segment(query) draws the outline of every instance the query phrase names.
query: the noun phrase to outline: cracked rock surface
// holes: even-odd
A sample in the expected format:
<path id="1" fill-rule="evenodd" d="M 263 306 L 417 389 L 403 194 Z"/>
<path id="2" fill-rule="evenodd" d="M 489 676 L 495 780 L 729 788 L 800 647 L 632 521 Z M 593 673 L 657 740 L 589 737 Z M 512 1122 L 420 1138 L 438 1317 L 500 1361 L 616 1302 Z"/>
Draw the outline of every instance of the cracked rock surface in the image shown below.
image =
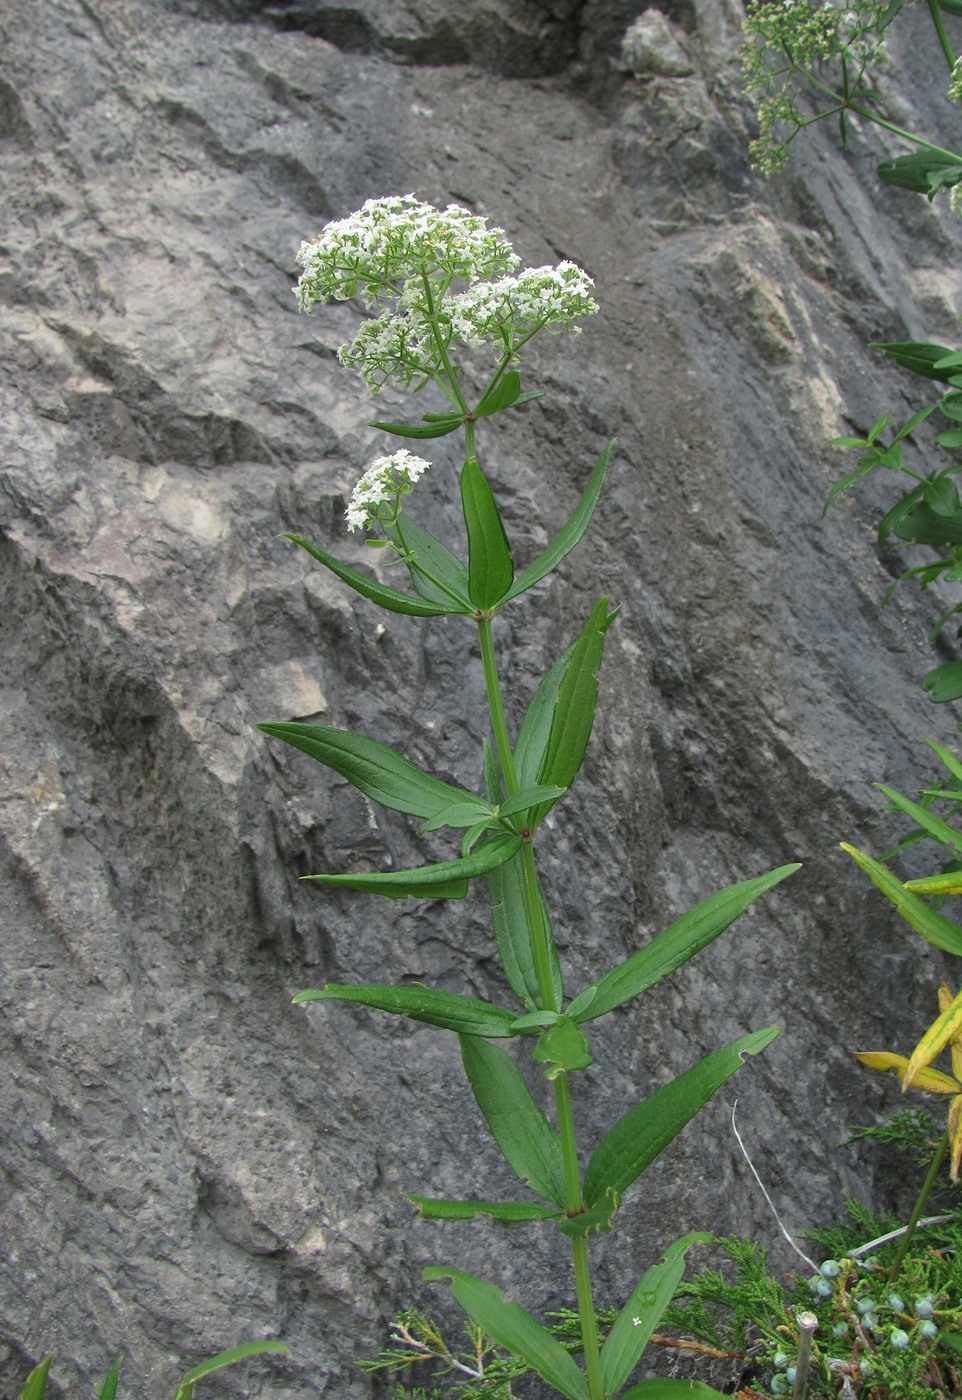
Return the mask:
<path id="1" fill-rule="evenodd" d="M 871 549 L 882 485 L 819 517 L 828 487 L 847 467 L 827 440 L 919 405 L 919 389 L 867 349 L 867 342 L 955 335 L 957 233 L 934 206 L 906 195 L 893 218 L 873 174 L 881 150 L 862 132 L 844 157 L 818 132 L 774 184 L 759 185 L 746 163 L 751 115 L 738 94 L 738 9 L 726 0 L 682 0 L 653 25 L 685 60 L 624 72 L 621 43 L 640 10 L 619 0 L 356 0 L 7 1 L 0 19 L 0 166 L 3 181 L 0 610 L 0 1000 L 0 1393 L 13 1396 L 36 1361 L 56 1351 L 50 1395 L 86 1395 L 123 1351 L 125 1394 L 166 1397 L 187 1367 L 242 1340 L 279 1336 L 291 1354 L 212 1377 L 204 1395 L 362 1400 L 389 1392 L 352 1363 L 379 1350 L 399 1306 L 453 1316 L 443 1293 L 420 1282 L 423 1266 L 449 1262 L 495 1280 L 536 1312 L 573 1301 L 564 1248 L 545 1230 L 419 1223 L 402 1193 L 496 1196 L 514 1190 L 467 1092 L 453 1036 L 339 1004 L 291 1008 L 296 991 L 328 981 L 413 981 L 501 1001 L 482 888 L 459 905 L 353 897 L 298 883 L 305 873 L 445 858 L 449 837 L 371 807 L 342 781 L 256 732 L 258 720 L 316 719 L 384 739 L 449 781 L 480 782 L 482 667 L 469 626 L 379 614 L 281 538 L 294 530 L 356 564 L 371 560 L 342 520 L 349 489 L 384 441 L 367 423 L 412 412 L 388 392 L 376 407 L 335 358 L 360 313 L 344 303 L 303 318 L 291 293 L 297 244 L 371 197 L 394 192 L 467 204 L 504 228 L 528 264 L 572 258 L 592 274 L 602 309 L 579 337 L 541 338 L 524 380 L 547 394 L 479 438 L 520 562 L 531 559 L 566 518 L 604 441 L 617 436 L 609 486 L 589 536 L 553 578 L 498 623 L 501 663 L 516 685 L 511 722 L 601 593 L 623 608 L 608 641 L 598 715 L 585 769 L 543 840 L 542 869 L 570 995 L 715 889 L 796 858 L 806 866 L 646 1001 L 598 1023 L 576 1110 L 585 1145 L 636 1099 L 723 1042 L 770 1023 L 784 1030 L 624 1199 L 619 1228 L 596 1246 L 598 1303 L 620 1302 L 666 1243 L 692 1229 L 754 1232 L 778 1253 L 778 1232 L 732 1138 L 731 1101 L 756 1166 L 793 1232 L 829 1223 L 847 1193 L 902 1211 L 908 1199 L 875 1157 L 836 1144 L 895 1100 L 887 1085 L 853 1069 L 851 1051 L 923 1024 L 943 959 L 904 927 L 836 848 L 842 838 L 881 852 L 894 838 L 872 783 L 915 789 L 927 780 L 923 736 L 952 741 L 952 720 L 919 691 L 936 603 L 903 590 L 880 612 L 887 575 Z M 415 503 L 425 525 L 453 539 L 459 523 L 454 449 L 442 438 Z M 942 96 L 924 34 L 904 59 L 922 123 L 937 138 Z"/>

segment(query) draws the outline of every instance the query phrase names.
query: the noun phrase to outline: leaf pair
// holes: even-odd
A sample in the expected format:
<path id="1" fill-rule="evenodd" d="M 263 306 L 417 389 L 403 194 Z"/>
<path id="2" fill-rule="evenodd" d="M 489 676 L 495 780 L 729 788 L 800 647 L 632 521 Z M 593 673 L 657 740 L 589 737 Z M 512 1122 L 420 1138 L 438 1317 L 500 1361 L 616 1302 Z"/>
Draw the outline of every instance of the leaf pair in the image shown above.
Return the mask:
<path id="1" fill-rule="evenodd" d="M 588 1400 L 588 1384 L 585 1374 L 564 1347 L 519 1304 L 506 1298 L 497 1286 L 456 1269 L 435 1266 L 424 1271 L 426 1281 L 448 1281 L 455 1300 L 482 1331 L 537 1373 L 552 1389 L 571 1400 Z M 685 1255 L 693 1245 L 711 1241 L 709 1234 L 691 1234 L 679 1240 L 667 1250 L 662 1261 L 647 1271 L 618 1316 L 600 1352 L 600 1364 L 606 1400 L 617 1398 L 639 1360 L 684 1273 Z M 656 1381 L 642 1382 L 625 1393 L 624 1400 L 680 1400 L 684 1396 L 704 1400 L 721 1395 L 710 1387 L 683 1381 Z"/>
<path id="2" fill-rule="evenodd" d="M 491 416 L 513 406 L 520 406 L 544 396 L 542 391 L 521 392 L 520 374 L 515 370 L 509 370 L 502 376 L 498 377 L 485 393 L 475 410 L 468 416 L 472 421 Z M 370 423 L 369 426 L 404 438 L 424 440 L 443 436 L 455 431 L 467 421 L 464 414 L 457 412 L 449 412 L 441 414 L 425 413 L 417 424 L 392 423 L 379 421 Z"/>

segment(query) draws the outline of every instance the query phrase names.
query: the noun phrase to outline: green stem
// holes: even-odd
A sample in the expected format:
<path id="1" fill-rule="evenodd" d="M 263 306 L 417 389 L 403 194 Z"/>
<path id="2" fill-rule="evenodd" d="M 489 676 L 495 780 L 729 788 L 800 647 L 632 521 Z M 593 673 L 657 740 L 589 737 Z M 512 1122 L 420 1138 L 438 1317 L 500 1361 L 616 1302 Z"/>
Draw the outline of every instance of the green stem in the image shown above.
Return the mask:
<path id="1" fill-rule="evenodd" d="M 491 619 L 487 617 L 480 617 L 477 621 L 488 703 L 495 742 L 508 797 L 519 790 L 519 784 L 505 718 L 493 641 Z"/>
<path id="2" fill-rule="evenodd" d="M 895 1258 L 889 1272 L 889 1279 L 891 1283 L 895 1282 L 908 1247 L 923 1213 L 926 1202 L 936 1181 L 949 1145 L 948 1134 L 944 1134 L 925 1181 L 922 1187 Z"/>
<path id="3" fill-rule="evenodd" d="M 836 104 L 832 109 L 821 113 L 802 125 L 807 126 L 843 111 L 847 110 L 913 144 L 962 164 L 962 155 L 936 145 L 902 128 L 855 102 L 845 95 L 841 95 L 822 82 L 806 69 L 799 69 L 813 86 L 831 98 Z"/>
<path id="4" fill-rule="evenodd" d="M 931 19 L 944 55 L 948 64 L 950 74 L 954 71 L 955 63 L 955 57 L 945 27 L 941 9 L 938 0 L 927 0 Z"/>

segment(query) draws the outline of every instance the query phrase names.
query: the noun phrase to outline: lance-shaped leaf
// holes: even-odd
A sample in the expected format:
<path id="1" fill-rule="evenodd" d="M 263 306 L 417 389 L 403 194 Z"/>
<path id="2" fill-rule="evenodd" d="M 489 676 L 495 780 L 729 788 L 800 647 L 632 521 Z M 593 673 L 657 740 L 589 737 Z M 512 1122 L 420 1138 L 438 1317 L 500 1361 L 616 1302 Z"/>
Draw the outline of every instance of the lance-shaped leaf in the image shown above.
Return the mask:
<path id="1" fill-rule="evenodd" d="M 903 1088 L 907 1089 L 915 1083 L 921 1071 L 927 1069 L 935 1058 L 952 1042 L 962 1036 L 962 991 L 953 999 L 947 989 L 943 1000 L 945 1004 L 940 1015 L 921 1039 L 909 1059 L 903 1078 Z"/>
<path id="2" fill-rule="evenodd" d="M 525 1005 L 533 1008 L 542 1006 L 542 996 L 533 957 L 527 914 L 521 859 L 519 855 L 499 867 L 488 877 L 488 889 L 492 904 L 492 922 L 501 961 L 513 991 Z M 553 993 L 557 1006 L 563 1003 L 563 982 L 548 909 L 539 888 L 538 893 L 546 935 Z"/>
<path id="3" fill-rule="evenodd" d="M 614 439 L 605 446 L 594 467 L 580 501 L 564 526 L 545 551 L 534 560 L 515 581 L 503 601 L 507 602 L 524 592 L 549 574 L 577 545 L 588 528 L 603 487 L 610 453 L 614 444 Z"/>
<path id="4" fill-rule="evenodd" d="M 694 1233 L 677 1240 L 665 1253 L 661 1262 L 648 1269 L 625 1304 L 610 1331 L 601 1352 L 601 1364 L 606 1396 L 616 1396 L 637 1364 L 684 1274 L 686 1252 L 695 1244 L 711 1242 L 712 1236 L 706 1233 Z"/>
<path id="5" fill-rule="evenodd" d="M 371 576 L 343 563 L 297 535 L 287 534 L 287 538 L 303 549 L 361 595 L 389 611 L 414 616 L 437 616 L 463 614 L 467 609 L 455 606 L 449 601 L 445 603 L 416 599 L 400 591 L 382 584 Z"/>
<path id="6" fill-rule="evenodd" d="M 436 830 L 443 826 L 449 826 L 453 828 L 473 828 L 479 826 L 486 827 L 496 821 L 498 814 L 489 804 L 471 795 L 444 808 L 419 827 L 419 832 L 424 833 Z"/>
<path id="7" fill-rule="evenodd" d="M 841 843 L 841 847 L 849 854 L 895 907 L 912 928 L 933 945 L 956 955 L 962 955 L 962 928 L 931 908 L 917 895 L 908 890 L 888 868 L 847 843 Z"/>
<path id="8" fill-rule="evenodd" d="M 54 1357 L 50 1354 L 40 1362 L 29 1374 L 20 1395 L 20 1400 L 42 1400 L 46 1386 L 47 1376 Z"/>
<path id="9" fill-rule="evenodd" d="M 942 1072 L 927 1067 L 914 1071 L 911 1087 L 927 1092 L 945 1095 L 954 1095 L 960 1093 L 960 1086 L 958 1082 Z M 908 1057 L 890 1052 L 878 1051 L 876 1052 L 856 1052 L 855 1058 L 867 1066 L 883 1072 L 894 1070 L 898 1078 L 904 1082 L 909 1063 Z"/>
<path id="10" fill-rule="evenodd" d="M 442 415 L 424 415 L 419 423 L 409 424 L 392 423 L 380 421 L 370 423 L 368 426 L 402 437 L 417 439 L 428 439 L 447 435 L 457 430 L 464 421 L 461 414 L 451 413 Z"/>
<path id="11" fill-rule="evenodd" d="M 891 343 L 871 343 L 870 348 L 880 350 L 903 367 L 922 376 L 946 383 L 950 382 L 954 372 L 951 368 L 934 368 L 938 363 L 954 353 L 946 347 L 932 343 L 902 342 Z"/>
<path id="12" fill-rule="evenodd" d="M 570 786 L 581 765 L 591 732 L 598 691 L 598 673 L 601 663 L 606 633 L 618 611 L 608 612 L 608 598 L 602 598 L 593 610 L 571 652 L 560 681 L 546 748 L 538 776 L 539 782 L 566 788 Z M 537 826 L 552 804 L 543 804 L 531 813 L 532 824 Z"/>
<path id="13" fill-rule="evenodd" d="M 435 1199 L 405 1193 L 407 1199 L 417 1206 L 423 1218 L 435 1220 L 470 1220 L 482 1216 L 495 1220 L 509 1222 L 523 1222 L 556 1218 L 559 1212 L 552 1206 L 525 1202 L 503 1202 Z"/>
<path id="14" fill-rule="evenodd" d="M 962 157 L 948 152 L 927 150 L 887 160 L 877 166 L 878 177 L 884 182 L 902 188 L 931 196 L 940 188 L 954 185 L 962 181 Z"/>
<path id="15" fill-rule="evenodd" d="M 103 1384 L 99 1389 L 98 1400 L 116 1400 L 118 1384 L 123 1360 L 122 1356 L 115 1360 L 108 1373 Z"/>
<path id="16" fill-rule="evenodd" d="M 511 586 L 514 576 L 513 559 L 501 516 L 492 491 L 475 458 L 468 457 L 461 474 L 461 497 L 468 542 L 468 564 L 469 596 L 477 610 L 488 611 L 497 605 Z"/>
<path id="17" fill-rule="evenodd" d="M 311 875 L 303 879 L 395 898 L 462 898 L 467 894 L 469 880 L 487 874 L 512 857 L 520 848 L 521 840 L 519 836 L 504 835 L 490 840 L 466 857 L 401 871 Z"/>
<path id="18" fill-rule="evenodd" d="M 448 1280 L 455 1300 L 474 1322 L 499 1345 L 526 1363 L 552 1387 L 570 1400 L 588 1400 L 588 1389 L 584 1374 L 561 1344 L 524 1309 L 516 1302 L 507 1300 L 496 1286 L 455 1269 L 434 1267 L 425 1270 L 423 1276 L 426 1281 Z"/>
<path id="19" fill-rule="evenodd" d="M 743 1064 L 745 1056 L 758 1054 L 777 1037 L 780 1028 L 770 1027 L 746 1036 L 713 1053 L 629 1110 L 609 1129 L 592 1154 L 585 1176 L 584 1197 L 588 1205 L 600 1199 L 608 1189 L 621 1193 L 636 1180 L 719 1089 Z"/>
<path id="20" fill-rule="evenodd" d="M 193 1368 L 183 1379 L 175 1395 L 175 1400 L 192 1400 L 194 1384 L 210 1374 L 253 1356 L 268 1353 L 288 1353 L 288 1347 L 279 1341 L 256 1341 L 243 1344 L 223 1352 Z"/>
<path id="21" fill-rule="evenodd" d="M 490 416 L 513 405 L 519 397 L 521 390 L 520 373 L 516 370 L 509 370 L 496 384 L 484 394 L 474 413 L 475 418 Z"/>
<path id="22" fill-rule="evenodd" d="M 468 614 L 474 611 L 469 594 L 467 570 L 462 562 L 448 548 L 401 510 L 395 523 L 382 523 L 384 533 L 400 552 L 408 569 L 413 585 L 422 598 L 443 606 L 448 610 Z"/>
<path id="23" fill-rule="evenodd" d="M 958 853 L 962 853 L 962 834 L 928 809 L 923 807 L 880 782 L 876 787 L 885 794 L 893 805 L 912 819 L 930 836 L 940 844 Z"/>
<path id="24" fill-rule="evenodd" d="M 496 1038 L 506 1038 L 516 1035 L 513 1013 L 482 1000 L 410 984 L 398 985 L 367 984 L 355 985 L 327 984 L 323 989 L 302 991 L 293 998 L 294 1004 L 331 1000 L 352 1002 L 466 1035 Z"/>
<path id="25" fill-rule="evenodd" d="M 258 729 L 272 737 L 278 738 L 338 773 L 365 795 L 382 806 L 429 820 L 456 803 L 477 801 L 473 794 L 428 775 L 394 750 L 376 741 L 331 727 L 297 722 L 259 724 Z"/>
<path id="26" fill-rule="evenodd" d="M 558 1229 L 570 1238 L 585 1238 L 598 1233 L 606 1233 L 610 1231 L 614 1217 L 620 1206 L 620 1196 L 612 1191 L 607 1191 L 605 1196 L 591 1206 L 571 1216 L 566 1215 L 558 1220 Z"/>
<path id="27" fill-rule="evenodd" d="M 800 868 L 797 862 L 780 867 L 766 875 L 733 885 L 701 902 L 641 949 L 579 994 L 567 1009 L 567 1015 L 582 1023 L 597 1018 L 650 988 L 709 944 L 723 932 L 763 893 Z"/>
<path id="28" fill-rule="evenodd" d="M 697 1381 L 670 1379 L 652 1379 L 635 1385 L 621 1395 L 620 1400 L 730 1400 L 724 1394 L 705 1384 Z"/>
<path id="29" fill-rule="evenodd" d="M 546 754 L 553 716 L 562 680 L 574 648 L 573 644 L 562 655 L 543 678 L 529 704 L 520 728 L 515 746 L 514 756 L 519 782 L 528 786 L 536 782 Z"/>
<path id="30" fill-rule="evenodd" d="M 517 1066 L 505 1051 L 477 1037 L 462 1037 L 460 1043 L 464 1067 L 477 1103 L 504 1158 L 520 1178 L 526 1181 L 536 1193 L 559 1208 L 564 1208 L 565 1186 L 560 1141 L 542 1111 L 533 1099 Z"/>

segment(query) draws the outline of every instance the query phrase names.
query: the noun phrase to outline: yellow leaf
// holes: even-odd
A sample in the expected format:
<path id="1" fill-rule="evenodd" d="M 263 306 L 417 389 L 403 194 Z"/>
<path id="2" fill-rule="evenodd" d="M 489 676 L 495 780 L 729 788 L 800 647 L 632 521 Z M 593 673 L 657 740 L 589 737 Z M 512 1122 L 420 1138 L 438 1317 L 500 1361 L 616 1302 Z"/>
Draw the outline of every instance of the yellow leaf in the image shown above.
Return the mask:
<path id="1" fill-rule="evenodd" d="M 907 1088 L 913 1083 L 919 1071 L 930 1064 L 936 1057 L 954 1038 L 962 1033 L 962 992 L 947 1007 L 923 1036 L 910 1058 L 909 1063 L 903 1078 L 903 1085 Z"/>
<path id="2" fill-rule="evenodd" d="M 962 894 L 962 870 L 944 874 L 905 881 L 904 888 L 916 894 L 924 896 L 948 896 Z"/>
<path id="3" fill-rule="evenodd" d="M 951 1150 L 951 1178 L 953 1182 L 957 1183 L 962 1162 L 962 1095 L 958 1095 L 949 1106 L 948 1121 L 948 1132 Z"/>
<path id="4" fill-rule="evenodd" d="M 912 1086 L 923 1091 L 946 1095 L 958 1095 L 960 1083 L 937 1070 L 925 1068 L 918 1072 Z M 861 1052 L 856 1054 L 857 1059 L 868 1066 L 882 1071 L 895 1070 L 902 1081 L 909 1063 L 906 1057 L 890 1052 Z"/>

